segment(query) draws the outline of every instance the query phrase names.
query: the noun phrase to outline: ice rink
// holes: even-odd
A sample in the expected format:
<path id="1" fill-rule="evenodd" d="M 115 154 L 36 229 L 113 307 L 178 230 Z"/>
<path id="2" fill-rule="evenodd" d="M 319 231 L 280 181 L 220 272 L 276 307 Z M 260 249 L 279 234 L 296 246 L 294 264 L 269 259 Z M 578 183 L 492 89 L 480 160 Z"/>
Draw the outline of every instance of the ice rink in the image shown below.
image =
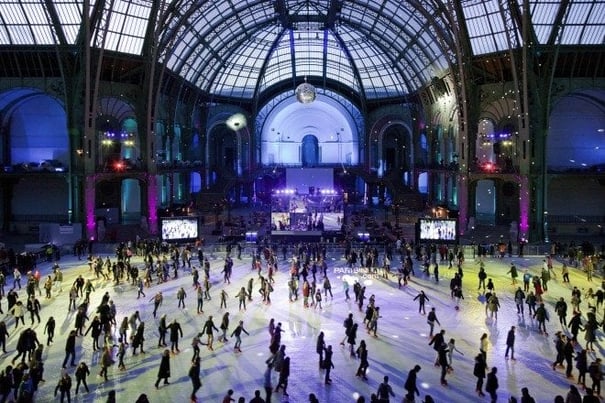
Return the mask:
<path id="1" fill-rule="evenodd" d="M 601 287 L 601 278 L 596 276 L 591 283 L 580 269 L 571 268 L 571 284 L 562 283 L 560 273 L 561 261 L 555 261 L 556 280 L 552 280 L 544 297 L 550 317 L 548 336 L 538 333 L 536 322 L 526 312 L 524 316 L 517 315 L 512 295 L 516 289 L 507 273 L 511 260 L 520 270 L 519 282 L 524 271 L 539 274 L 544 256 L 486 258 L 485 265 L 488 276 L 493 279 L 501 305 L 497 320 L 486 317 L 483 293 L 477 290 L 479 265 L 468 255 L 463 267 L 464 298 L 458 311 L 450 295 L 449 282 L 455 271 L 441 263 L 439 282 L 422 274 L 418 261 L 414 261 L 416 274 L 409 285 L 399 289 L 394 275 L 387 279 L 377 275 L 362 275 L 348 269 L 341 249 L 327 248 L 328 273 L 334 296 L 323 299 L 323 309 L 304 308 L 302 298 L 289 303 L 287 285 L 289 264 L 278 251 L 279 267 L 270 304 L 262 304 L 256 271 L 251 270 L 251 247 L 246 248 L 240 261 L 234 254 L 234 268 L 231 284 L 224 284 L 221 273 L 226 252 L 208 245 L 203 249 L 211 264 L 211 301 L 205 301 L 203 314 L 196 314 L 196 296 L 189 269 L 179 269 L 178 278 L 145 289 L 146 298 L 137 299 L 137 288 L 124 281 L 119 286 L 105 280 L 97 280 L 85 261 L 64 255 L 58 263 L 64 272 L 63 291 L 46 300 L 42 289 L 41 323 L 32 325 L 42 343 L 47 342 L 43 330 L 48 317 L 54 316 L 57 323 L 55 342 L 44 350 L 44 379 L 36 395 L 36 402 L 56 401 L 53 395 L 61 372 L 66 336 L 74 326 L 75 311 L 67 311 L 69 288 L 78 275 L 92 279 L 96 291 L 91 294 L 90 320 L 105 291 L 109 293 L 117 308 L 117 322 L 138 310 L 145 325 L 145 354 L 133 355 L 130 348 L 125 358 L 126 370 L 118 370 L 117 364 L 110 368 L 108 382 L 99 377 L 100 352 L 93 352 L 91 335 L 77 338 L 76 362 L 85 361 L 92 368 L 89 380 L 90 394 L 81 389 L 74 401 L 105 402 L 109 391 L 115 390 L 118 402 L 135 402 L 140 393 L 146 393 L 151 402 L 189 402 L 191 383 L 187 375 L 193 353 L 191 342 L 211 314 L 218 328 L 224 312 L 230 312 L 229 335 L 241 319 L 250 335 L 243 335 L 242 353 L 233 352 L 234 338 L 225 343 L 215 341 L 214 351 L 201 347 L 201 376 L 203 385 L 197 394 L 199 402 L 221 402 L 228 389 L 233 389 L 235 401 L 242 395 L 248 402 L 257 388 L 264 394 L 265 361 L 269 356 L 268 322 L 272 317 L 283 325 L 282 341 L 291 360 L 291 373 L 287 397 L 281 392 L 274 393 L 271 402 L 306 402 L 311 391 L 323 402 L 353 402 L 360 394 L 368 399 L 377 389 L 384 375 L 389 375 L 395 396 L 391 401 L 401 401 L 404 394 L 403 386 L 409 370 L 417 364 L 423 367 L 417 377 L 421 402 L 428 393 L 438 402 L 490 401 L 475 394 L 474 358 L 479 351 L 479 337 L 487 332 L 489 340 L 487 364 L 498 368 L 499 386 L 498 401 L 506 401 L 512 395 L 519 398 L 521 387 L 528 387 L 536 402 L 552 402 L 557 394 L 565 396 L 573 380 L 566 378 L 563 369 L 553 370 L 551 366 L 556 356 L 553 335 L 562 328 L 553 309 L 554 301 L 562 296 L 569 302 L 572 285 L 582 289 Z M 453 337 L 460 352 L 453 352 L 453 373 L 447 375 L 448 387 L 440 384 L 440 368 L 434 366 L 435 352 L 429 344 L 427 318 L 418 313 L 418 303 L 412 299 L 423 289 L 428 296 L 427 311 L 434 306 L 447 340 Z M 163 348 L 158 348 L 158 320 L 165 313 L 169 323 L 175 318 L 182 324 L 184 335 L 180 342 L 180 353 L 171 356 L 170 385 L 162 385 L 156 390 L 154 385 Z M 343 276 L 355 276 L 367 287 L 366 297 L 374 294 L 381 313 L 377 337 L 368 334 L 363 323 L 364 314 L 355 305 L 352 287 L 350 301 L 346 301 L 342 286 Z M 359 364 L 340 343 L 344 335 L 343 321 L 350 311 L 359 325 L 357 341 L 366 340 L 369 352 L 368 381 L 354 375 Z M 324 331 L 326 343 L 334 348 L 332 385 L 325 385 L 323 371 L 319 370 L 316 340 L 320 331 Z M 8 353 L 1 356 L 0 368 L 4 369 L 16 354 L 16 343 L 23 326 L 15 328 L 14 319 L 6 314 L 6 299 L 2 299 L 2 306 L 10 335 L 7 344 Z M 255 278 L 253 298 L 245 311 L 240 311 L 235 295 L 251 278 Z M 515 361 L 504 359 L 506 335 L 512 325 L 516 325 Z M 159 291 L 163 292 L 164 302 L 154 320 L 152 297 Z M 597 333 L 596 353 L 590 353 L 589 361 L 602 356 L 603 333 L 600 329 Z M 187 293 L 185 309 L 177 308 L 176 291 L 183 286 Z M 224 288 L 229 296 L 227 309 L 219 309 L 219 293 Z M 39 263 L 43 281 L 51 271 L 51 263 Z M 25 278 L 18 298 L 26 302 Z M 75 388 L 74 367 L 66 367 L 73 380 L 72 399 Z M 132 262 L 142 268 L 142 257 L 134 257 Z M 12 276 L 8 276 L 5 292 L 12 287 Z M 400 263 L 397 255 L 391 264 L 395 269 Z M 272 385 L 277 385 L 277 374 L 272 374 Z M 600 322 L 603 316 L 602 307 L 596 316 Z M 26 312 L 26 328 L 31 324 Z M 579 339 L 583 345 L 584 336 L 581 332 Z M 192 265 L 200 266 L 195 258 Z M 582 312 L 587 308 L 583 301 Z"/>

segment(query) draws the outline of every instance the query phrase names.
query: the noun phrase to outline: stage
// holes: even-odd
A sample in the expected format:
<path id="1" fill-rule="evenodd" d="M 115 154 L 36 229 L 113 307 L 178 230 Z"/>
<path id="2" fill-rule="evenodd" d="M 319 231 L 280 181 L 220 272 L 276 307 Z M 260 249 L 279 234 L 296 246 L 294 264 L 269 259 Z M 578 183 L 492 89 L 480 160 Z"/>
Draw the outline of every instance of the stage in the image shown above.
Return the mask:
<path id="1" fill-rule="evenodd" d="M 271 241 L 294 243 L 292 242 L 317 242 L 321 241 L 323 235 L 323 231 L 301 231 L 279 230 L 272 230 L 271 233 Z"/>

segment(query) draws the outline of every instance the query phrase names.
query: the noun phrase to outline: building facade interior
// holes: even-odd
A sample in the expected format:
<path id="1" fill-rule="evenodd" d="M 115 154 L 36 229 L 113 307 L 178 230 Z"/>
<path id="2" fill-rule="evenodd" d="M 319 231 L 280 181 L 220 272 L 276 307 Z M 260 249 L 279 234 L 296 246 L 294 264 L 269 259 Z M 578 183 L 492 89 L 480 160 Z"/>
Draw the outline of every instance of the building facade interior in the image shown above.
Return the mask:
<path id="1" fill-rule="evenodd" d="M 394 210 L 411 215 L 440 210 L 457 219 L 461 234 L 480 224 L 510 225 L 519 240 L 542 241 L 555 234 L 601 234 L 605 200 L 605 0 L 441 0 L 429 1 L 361 0 L 190 1 L 180 0 L 79 0 L 39 1 L 3 0 L 0 5 L 0 203 L 0 222 L 3 232 L 28 233 L 49 222 L 74 227 L 81 237 L 102 240 L 113 225 L 134 225 L 152 235 L 157 234 L 160 215 L 179 209 L 206 211 L 270 204 L 273 190 L 285 185 L 286 170 L 317 168 L 332 169 L 336 190 L 346 195 L 346 202 Z"/>

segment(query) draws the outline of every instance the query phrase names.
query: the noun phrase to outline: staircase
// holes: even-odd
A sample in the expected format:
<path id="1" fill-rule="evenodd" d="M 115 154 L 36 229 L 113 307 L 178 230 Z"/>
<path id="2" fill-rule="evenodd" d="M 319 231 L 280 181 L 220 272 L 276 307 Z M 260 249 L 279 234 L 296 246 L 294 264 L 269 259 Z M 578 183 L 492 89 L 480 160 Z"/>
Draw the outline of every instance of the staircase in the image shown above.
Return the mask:
<path id="1" fill-rule="evenodd" d="M 385 185 L 393 195 L 393 204 L 397 204 L 403 208 L 413 212 L 419 212 L 424 210 L 425 203 L 422 194 L 403 184 L 397 174 L 392 174 L 385 177 L 384 180 Z"/>

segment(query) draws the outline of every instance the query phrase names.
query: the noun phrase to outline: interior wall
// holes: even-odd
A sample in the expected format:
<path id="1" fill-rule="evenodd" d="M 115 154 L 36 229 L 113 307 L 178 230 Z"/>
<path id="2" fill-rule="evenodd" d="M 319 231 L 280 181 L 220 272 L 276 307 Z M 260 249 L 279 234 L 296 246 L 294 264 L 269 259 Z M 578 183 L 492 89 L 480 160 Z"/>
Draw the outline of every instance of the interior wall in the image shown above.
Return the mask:
<path id="1" fill-rule="evenodd" d="M 320 163 L 332 164 L 355 165 L 359 163 L 359 134 L 354 123 L 348 113 L 340 105 L 326 97 L 323 97 L 310 104 L 301 104 L 293 100 L 282 102 L 269 114 L 262 129 L 261 142 L 261 164 L 270 166 L 275 164 L 302 165 L 300 147 L 305 136 L 315 136 L 318 140 L 320 150 Z"/>
<path id="2" fill-rule="evenodd" d="M 476 209 L 475 208 L 476 216 L 476 222 L 486 224 L 495 224 L 496 204 L 496 188 L 493 180 L 479 180 L 476 185 L 475 201 Z"/>
<path id="3" fill-rule="evenodd" d="M 13 215 L 18 216 L 46 216 L 50 217 L 55 216 L 64 216 L 67 220 L 68 188 L 66 180 L 61 177 L 51 178 L 46 175 L 37 177 L 33 175 L 22 179 L 15 185 L 12 202 L 12 207 Z"/>
<path id="4" fill-rule="evenodd" d="M 553 107 L 549 124 L 549 128 L 547 148 L 547 163 L 549 168 L 558 170 L 575 169 L 583 170 L 599 165 L 605 164 L 605 146 L 603 142 L 605 134 L 605 91 L 595 89 L 574 92 L 557 100 Z"/>
<path id="5" fill-rule="evenodd" d="M 566 178 L 562 177 L 551 180 L 548 187 L 548 196 L 547 207 L 549 215 L 605 216 L 605 186 L 600 184 L 597 178 L 578 176 L 579 177 Z"/>
<path id="6" fill-rule="evenodd" d="M 45 159 L 57 159 L 67 166 L 68 162 L 68 137 L 66 123 L 66 115 L 63 107 L 52 98 L 47 96 L 39 96 L 26 99 L 12 112 L 10 120 L 10 132 L 11 158 L 12 164 L 27 162 L 39 162 Z"/>

